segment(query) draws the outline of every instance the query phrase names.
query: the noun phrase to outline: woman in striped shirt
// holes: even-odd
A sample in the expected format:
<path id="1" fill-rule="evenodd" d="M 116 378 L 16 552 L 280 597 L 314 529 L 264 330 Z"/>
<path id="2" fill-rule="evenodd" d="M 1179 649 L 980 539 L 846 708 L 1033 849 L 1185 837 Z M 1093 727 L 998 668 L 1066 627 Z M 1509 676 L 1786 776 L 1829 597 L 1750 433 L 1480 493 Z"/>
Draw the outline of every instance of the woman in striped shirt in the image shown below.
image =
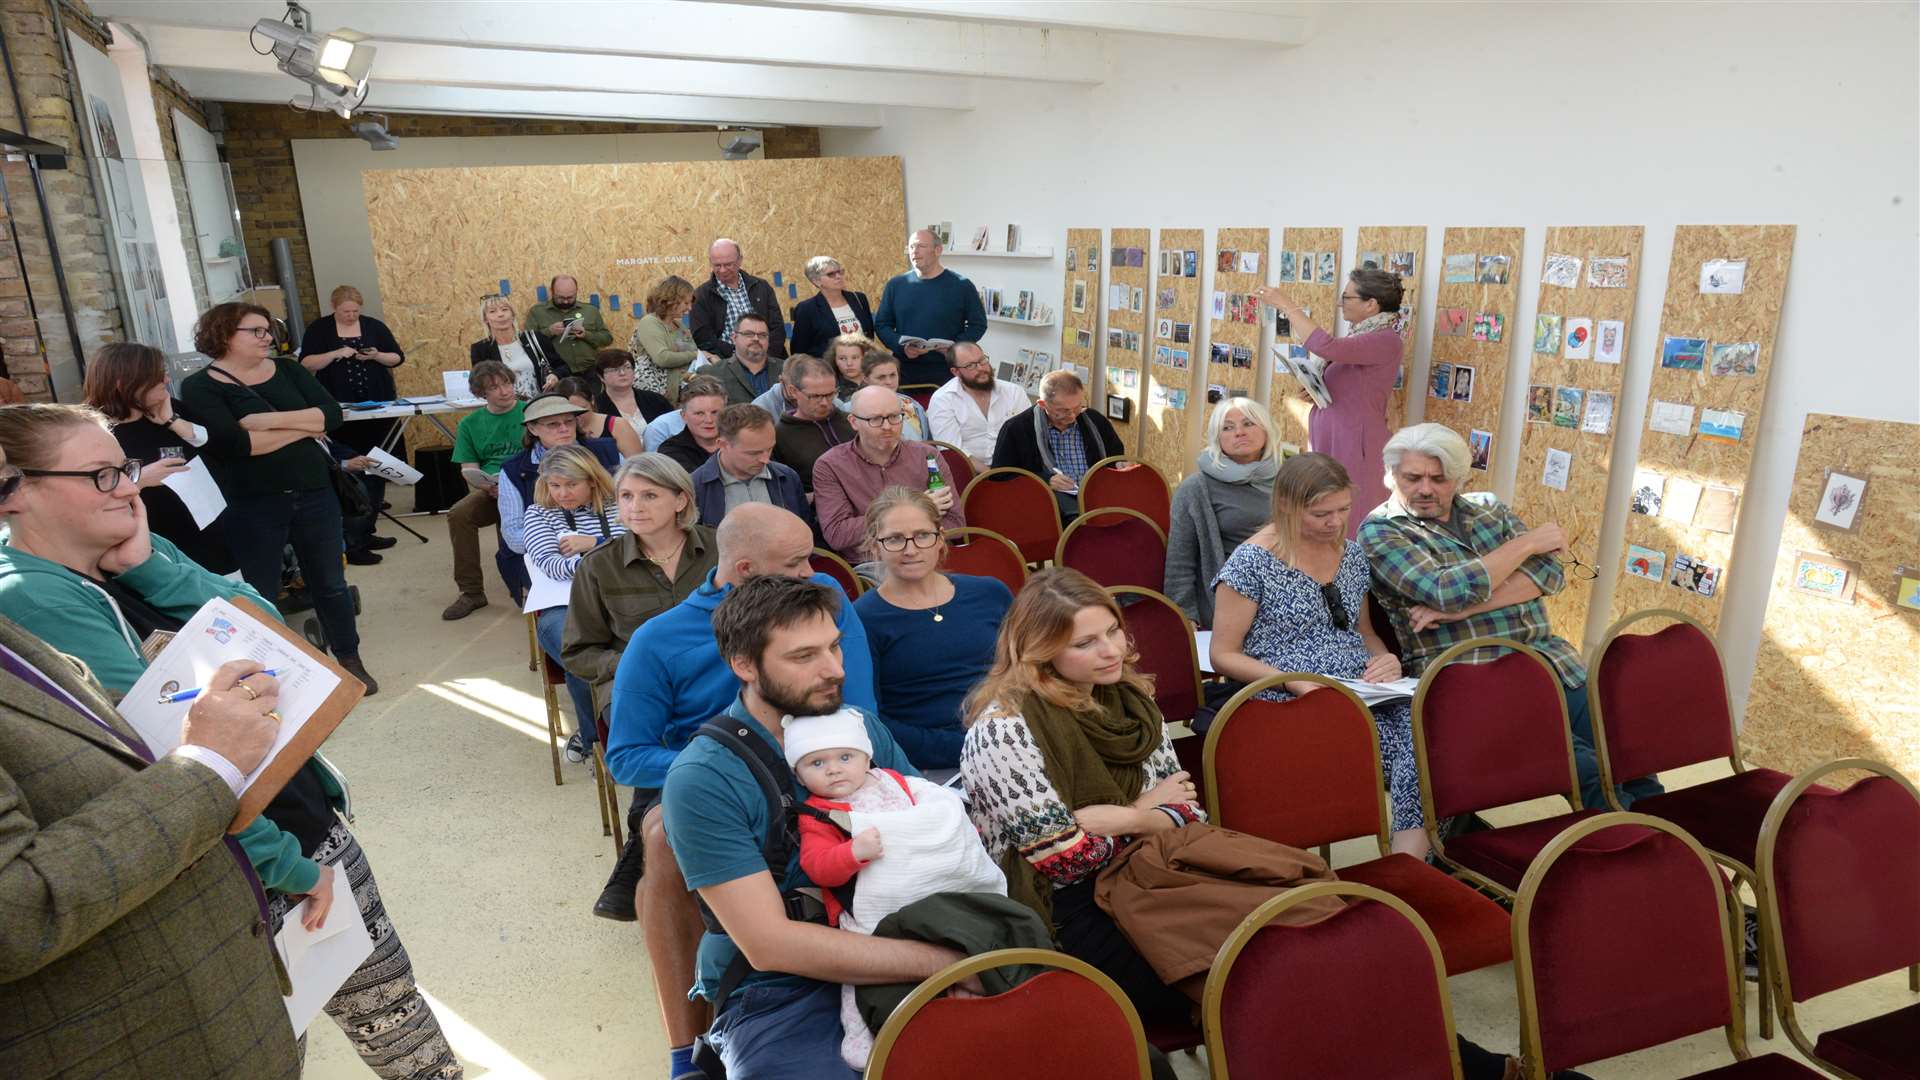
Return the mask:
<path id="1" fill-rule="evenodd" d="M 592 452 L 578 444 L 555 447 L 542 458 L 534 486 L 534 504 L 526 510 L 524 534 L 527 559 L 538 573 L 557 581 L 570 581 L 583 556 L 627 530 L 619 521 L 612 480 Z M 591 689 L 584 681 L 570 674 L 565 679 L 576 713 L 576 728 L 565 749 L 569 761 L 584 762 L 596 735 Z M 560 663 L 567 608 L 560 604 L 536 613 L 536 637 L 546 654 Z"/>

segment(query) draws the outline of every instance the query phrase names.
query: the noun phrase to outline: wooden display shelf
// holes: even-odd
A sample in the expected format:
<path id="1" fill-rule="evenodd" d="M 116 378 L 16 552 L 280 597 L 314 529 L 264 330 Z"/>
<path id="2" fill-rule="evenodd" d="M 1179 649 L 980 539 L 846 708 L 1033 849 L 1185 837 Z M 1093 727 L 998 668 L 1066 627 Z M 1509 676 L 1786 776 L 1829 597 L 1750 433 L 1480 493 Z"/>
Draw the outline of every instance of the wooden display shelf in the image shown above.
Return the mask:
<path id="1" fill-rule="evenodd" d="M 995 314 L 986 314 L 987 321 L 1039 328 L 1052 327 L 1056 325 L 1056 320 L 1041 321 L 1002 316 Z"/>
<path id="2" fill-rule="evenodd" d="M 1011 258 L 1050 259 L 1054 258 L 1054 249 L 1050 248 L 1013 251 L 980 251 L 949 249 L 943 249 L 942 258 L 961 257 Z"/>

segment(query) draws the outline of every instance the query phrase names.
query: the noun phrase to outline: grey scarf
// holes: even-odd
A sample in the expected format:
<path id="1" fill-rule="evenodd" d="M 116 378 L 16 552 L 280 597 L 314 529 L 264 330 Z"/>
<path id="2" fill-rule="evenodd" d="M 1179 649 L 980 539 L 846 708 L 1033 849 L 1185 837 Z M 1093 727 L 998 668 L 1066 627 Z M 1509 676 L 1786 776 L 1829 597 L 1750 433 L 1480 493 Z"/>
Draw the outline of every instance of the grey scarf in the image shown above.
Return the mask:
<path id="1" fill-rule="evenodd" d="M 1249 484 L 1270 497 L 1280 460 L 1278 453 L 1261 458 L 1252 463 L 1242 464 L 1212 450 L 1202 451 L 1197 460 L 1198 468 L 1210 478 L 1225 484 Z"/>
<path id="2" fill-rule="evenodd" d="M 1043 408 L 1036 406 L 1032 410 L 1037 450 L 1043 465 L 1043 478 L 1050 476 L 1056 468 L 1046 434 L 1051 428 L 1051 423 Z M 1089 466 L 1116 452 L 1106 448 L 1096 426 L 1083 415 L 1074 421 L 1081 434 Z"/>

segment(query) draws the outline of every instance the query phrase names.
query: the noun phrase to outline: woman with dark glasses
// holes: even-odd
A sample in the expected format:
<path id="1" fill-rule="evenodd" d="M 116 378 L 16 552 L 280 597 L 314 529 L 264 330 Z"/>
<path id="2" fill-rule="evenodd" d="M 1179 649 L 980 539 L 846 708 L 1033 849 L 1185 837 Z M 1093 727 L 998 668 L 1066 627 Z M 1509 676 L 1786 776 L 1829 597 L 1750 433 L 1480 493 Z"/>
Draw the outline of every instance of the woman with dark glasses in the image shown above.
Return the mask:
<path id="1" fill-rule="evenodd" d="M 1370 567 L 1360 546 L 1348 538 L 1348 521 L 1353 509 L 1353 487 L 1346 469 L 1330 456 L 1308 452 L 1285 460 L 1274 479 L 1271 521 L 1233 551 L 1214 580 L 1214 616 L 1211 657 L 1215 671 L 1246 684 L 1281 672 L 1296 672 L 1388 683 L 1401 677 L 1401 664 L 1372 627 L 1369 609 Z M 1426 851 L 1409 701 L 1403 699 L 1373 707 L 1392 810 L 1393 850 L 1424 858 Z M 1264 695 L 1279 700 L 1326 689 L 1318 683 L 1298 681 Z"/>

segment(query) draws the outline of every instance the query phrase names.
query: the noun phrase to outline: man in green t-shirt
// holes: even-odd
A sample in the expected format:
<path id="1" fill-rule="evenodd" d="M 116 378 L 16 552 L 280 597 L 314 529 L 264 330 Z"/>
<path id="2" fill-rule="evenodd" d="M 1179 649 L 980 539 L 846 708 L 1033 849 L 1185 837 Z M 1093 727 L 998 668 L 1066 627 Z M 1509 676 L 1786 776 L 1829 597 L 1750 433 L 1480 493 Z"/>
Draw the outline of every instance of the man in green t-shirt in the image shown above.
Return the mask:
<path id="1" fill-rule="evenodd" d="M 536 304 L 527 311 L 525 327 L 549 339 L 555 350 L 575 375 L 588 376 L 594 369 L 594 358 L 597 351 L 612 344 L 612 333 L 606 329 L 599 308 L 578 302 L 578 282 L 572 276 L 557 275 L 549 283 L 547 301 Z"/>
<path id="2" fill-rule="evenodd" d="M 487 605 L 479 545 L 480 529 L 501 524 L 497 504 L 497 476 L 504 461 L 522 448 L 525 431 L 522 416 L 524 405 L 515 395 L 513 372 L 499 361 L 483 361 L 475 365 L 469 376 L 470 393 L 485 401 L 485 407 L 462 418 L 456 429 L 452 461 L 460 465 L 471 490 L 448 512 L 448 531 L 454 559 L 454 579 L 460 594 L 441 616 L 446 620 L 458 620 Z"/>

